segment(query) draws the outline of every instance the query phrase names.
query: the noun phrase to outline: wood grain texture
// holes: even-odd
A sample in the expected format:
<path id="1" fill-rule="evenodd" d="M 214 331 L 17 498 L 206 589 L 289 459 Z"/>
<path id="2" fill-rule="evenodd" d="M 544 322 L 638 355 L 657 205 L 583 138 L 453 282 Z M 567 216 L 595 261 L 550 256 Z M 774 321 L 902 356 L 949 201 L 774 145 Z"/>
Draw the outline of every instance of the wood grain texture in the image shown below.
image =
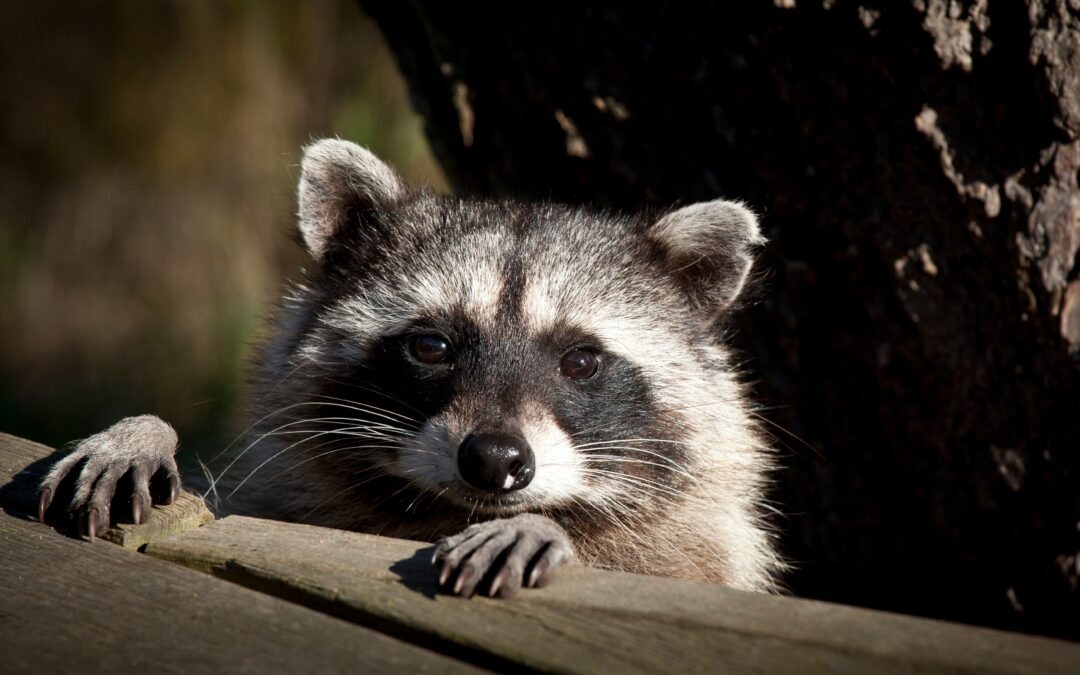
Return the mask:
<path id="1" fill-rule="evenodd" d="M 66 452 L 0 432 L 0 503 L 10 516 L 37 519 L 38 485 L 50 466 Z M 153 539 L 173 534 L 211 522 L 214 518 L 201 498 L 182 489 L 175 502 L 168 506 L 157 505 L 152 508 L 148 522 L 141 524 L 116 523 L 100 537 L 128 548 L 137 549 Z M 61 492 L 54 500 L 55 508 L 50 509 L 50 522 L 68 535 L 76 532 L 74 521 L 60 514 L 65 501 L 71 497 Z"/>
<path id="2" fill-rule="evenodd" d="M 282 672 L 476 672 L 473 668 L 339 619 L 103 542 L 90 543 L 62 537 L 46 526 L 0 514 L 0 665 L 3 673 L 58 672 Z"/>
<path id="3" fill-rule="evenodd" d="M 433 649 L 497 669 L 520 668 L 541 672 L 624 673 L 689 672 L 803 672 L 892 673 L 896 672 L 1073 673 L 1080 662 L 1080 645 L 816 602 L 746 593 L 715 586 L 580 568 L 565 570 L 551 587 L 523 593 L 513 601 L 453 598 L 437 593 L 429 545 L 320 528 L 233 516 L 147 546 L 147 552 L 407 639 Z"/>

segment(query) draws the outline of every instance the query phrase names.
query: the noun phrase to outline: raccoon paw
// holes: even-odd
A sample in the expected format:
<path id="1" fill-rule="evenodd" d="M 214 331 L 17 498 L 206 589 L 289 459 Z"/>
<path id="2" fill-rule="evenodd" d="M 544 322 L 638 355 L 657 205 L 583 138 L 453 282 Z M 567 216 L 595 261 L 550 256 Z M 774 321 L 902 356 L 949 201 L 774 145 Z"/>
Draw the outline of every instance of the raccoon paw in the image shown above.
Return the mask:
<path id="1" fill-rule="evenodd" d="M 75 493 L 68 510 L 79 519 L 81 529 L 92 540 L 109 527 L 111 505 L 119 480 L 129 472 L 132 484 L 131 507 L 133 521 L 137 524 L 145 523 L 149 517 L 152 503 L 171 504 L 178 494 L 180 482 L 174 456 L 178 443 L 177 435 L 170 425 L 152 415 L 125 418 L 104 431 L 78 442 L 73 452 L 53 466 L 40 485 L 38 514 L 40 522 L 45 522 L 46 514 L 62 481 L 78 464 L 84 463 L 75 482 Z M 153 479 L 154 499 L 151 499 L 151 483 Z"/>
<path id="2" fill-rule="evenodd" d="M 557 568 L 573 562 L 576 557 L 572 543 L 563 528 L 549 518 L 532 514 L 523 514 L 507 519 L 500 519 L 471 525 L 458 535 L 442 538 L 437 543 L 432 563 L 440 569 L 439 585 L 453 594 L 471 597 L 483 583 L 488 596 L 513 597 L 521 587 L 541 587 L 548 584 Z"/>

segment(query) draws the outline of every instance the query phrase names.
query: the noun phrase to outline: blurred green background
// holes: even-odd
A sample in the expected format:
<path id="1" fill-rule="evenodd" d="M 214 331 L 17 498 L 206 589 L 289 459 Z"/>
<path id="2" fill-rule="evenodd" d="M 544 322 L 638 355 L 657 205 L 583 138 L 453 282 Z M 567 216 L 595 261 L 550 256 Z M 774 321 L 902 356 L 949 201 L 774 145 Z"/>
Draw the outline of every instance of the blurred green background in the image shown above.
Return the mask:
<path id="1" fill-rule="evenodd" d="M 212 453 L 231 439 L 246 360 L 262 329 L 261 316 L 306 260 L 292 236 L 300 147 L 316 138 L 335 135 L 362 143 L 393 164 L 410 180 L 446 189 L 391 55 L 372 21 L 348 0 L 265 0 L 208 2 L 131 0 L 124 2 L 16 2 L 0 4 L 0 307 L 0 430 L 56 445 L 93 433 L 126 415 L 154 412 L 173 423 L 181 434 L 185 459 Z"/>

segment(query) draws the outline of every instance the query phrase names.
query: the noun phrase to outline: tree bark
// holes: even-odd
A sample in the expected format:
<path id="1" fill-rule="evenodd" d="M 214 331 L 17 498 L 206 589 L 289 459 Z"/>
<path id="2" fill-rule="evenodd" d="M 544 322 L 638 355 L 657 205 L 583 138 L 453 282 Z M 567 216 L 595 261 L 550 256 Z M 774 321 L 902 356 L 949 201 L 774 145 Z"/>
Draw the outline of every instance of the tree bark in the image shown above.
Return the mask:
<path id="1" fill-rule="evenodd" d="M 737 337 L 785 458 L 776 496 L 785 511 L 783 547 L 798 567 L 788 581 L 797 594 L 924 615 L 1080 638 L 1080 193 L 1080 1 L 1038 0 L 992 3 L 986 0 L 810 1 L 541 5 L 536 3 L 366 2 L 360 3 L 377 19 L 395 52 L 438 156 L 455 187 L 464 192 L 604 203 L 624 208 L 726 197 L 745 198 L 761 213 L 770 244 L 760 265 L 765 287 L 761 301 L 741 316 Z"/>

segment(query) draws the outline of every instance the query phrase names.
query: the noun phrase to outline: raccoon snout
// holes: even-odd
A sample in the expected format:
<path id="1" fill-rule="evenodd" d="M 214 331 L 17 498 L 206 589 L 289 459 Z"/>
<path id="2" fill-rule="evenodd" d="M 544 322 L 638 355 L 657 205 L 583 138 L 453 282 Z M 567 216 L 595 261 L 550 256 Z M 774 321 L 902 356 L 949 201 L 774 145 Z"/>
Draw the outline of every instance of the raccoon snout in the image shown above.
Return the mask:
<path id="1" fill-rule="evenodd" d="M 522 489 L 531 482 L 535 472 L 534 455 L 526 441 L 521 437 L 506 433 L 478 433 L 469 435 L 462 443 L 458 452 L 458 464 L 461 475 L 468 484 L 478 489 L 494 492 L 505 492 Z"/>

